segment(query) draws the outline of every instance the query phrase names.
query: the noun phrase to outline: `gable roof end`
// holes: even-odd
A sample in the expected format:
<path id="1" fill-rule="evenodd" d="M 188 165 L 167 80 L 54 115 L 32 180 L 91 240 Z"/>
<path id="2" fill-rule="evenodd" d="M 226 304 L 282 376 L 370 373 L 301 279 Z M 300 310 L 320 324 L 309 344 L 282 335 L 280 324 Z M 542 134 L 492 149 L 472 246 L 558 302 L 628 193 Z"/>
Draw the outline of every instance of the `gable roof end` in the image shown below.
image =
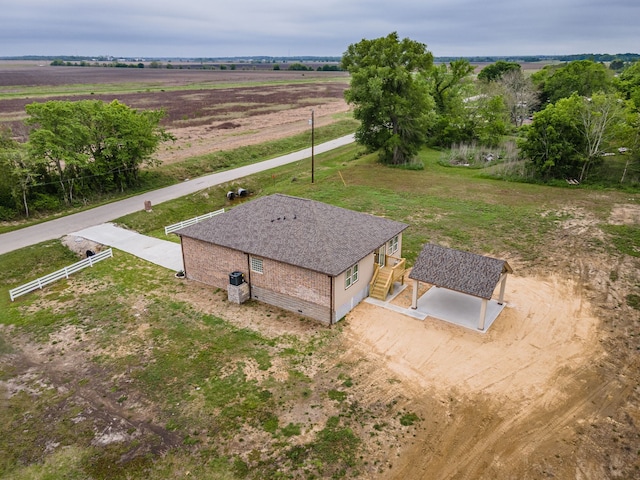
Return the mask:
<path id="1" fill-rule="evenodd" d="M 410 274 L 409 278 L 441 287 L 482 298 L 490 299 L 503 273 L 513 273 L 512 269 L 506 261 L 489 257 L 439 246 L 432 244 L 427 244 L 423 248 L 418 257 Z"/>

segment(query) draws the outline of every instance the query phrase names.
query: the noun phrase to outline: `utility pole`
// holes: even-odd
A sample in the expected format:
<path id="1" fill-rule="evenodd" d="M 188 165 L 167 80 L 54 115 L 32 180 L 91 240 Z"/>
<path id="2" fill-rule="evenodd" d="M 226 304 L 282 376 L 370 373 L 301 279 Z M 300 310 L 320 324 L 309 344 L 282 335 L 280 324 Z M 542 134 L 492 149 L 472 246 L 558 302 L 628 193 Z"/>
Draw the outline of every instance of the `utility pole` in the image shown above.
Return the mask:
<path id="1" fill-rule="evenodd" d="M 314 111 L 312 108 L 311 113 L 311 163 L 312 167 L 311 172 L 311 182 L 313 185 L 314 181 Z"/>

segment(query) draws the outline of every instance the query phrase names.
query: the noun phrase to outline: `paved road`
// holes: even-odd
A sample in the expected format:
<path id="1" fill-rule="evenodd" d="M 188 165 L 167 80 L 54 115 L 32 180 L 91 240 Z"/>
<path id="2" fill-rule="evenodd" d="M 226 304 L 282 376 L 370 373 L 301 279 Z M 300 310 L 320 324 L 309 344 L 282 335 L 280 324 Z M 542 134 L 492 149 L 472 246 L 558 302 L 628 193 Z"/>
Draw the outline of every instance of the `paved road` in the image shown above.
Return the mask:
<path id="1" fill-rule="evenodd" d="M 311 154 L 311 147 L 297 152 L 250 165 L 197 178 L 164 188 L 149 192 L 88 210 L 0 235 L 0 255 L 14 250 L 45 241 L 59 238 L 69 233 L 107 222 L 123 216 L 143 209 L 145 200 L 155 205 L 199 191 L 213 186 L 228 182 L 283 165 L 310 158 Z M 354 135 L 349 135 L 318 145 L 314 146 L 314 153 L 319 154 L 354 142 Z"/>

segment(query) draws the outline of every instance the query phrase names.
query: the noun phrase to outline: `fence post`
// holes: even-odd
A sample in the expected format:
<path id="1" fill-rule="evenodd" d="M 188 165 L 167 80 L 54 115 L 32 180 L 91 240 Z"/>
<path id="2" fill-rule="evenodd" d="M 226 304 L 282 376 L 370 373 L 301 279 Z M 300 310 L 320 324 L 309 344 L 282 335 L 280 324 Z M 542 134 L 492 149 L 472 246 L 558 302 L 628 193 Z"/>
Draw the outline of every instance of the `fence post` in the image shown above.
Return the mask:
<path id="1" fill-rule="evenodd" d="M 70 274 L 86 268 L 87 263 L 85 259 L 70 266 L 67 266 L 48 275 L 46 275 L 14 289 L 8 290 L 12 302 L 18 297 L 37 289 L 43 289 L 43 287 L 51 283 L 64 277 L 69 278 Z M 113 252 L 111 248 L 94 258 L 89 257 L 89 264 L 93 265 L 105 257 L 109 257 L 113 258 Z"/>

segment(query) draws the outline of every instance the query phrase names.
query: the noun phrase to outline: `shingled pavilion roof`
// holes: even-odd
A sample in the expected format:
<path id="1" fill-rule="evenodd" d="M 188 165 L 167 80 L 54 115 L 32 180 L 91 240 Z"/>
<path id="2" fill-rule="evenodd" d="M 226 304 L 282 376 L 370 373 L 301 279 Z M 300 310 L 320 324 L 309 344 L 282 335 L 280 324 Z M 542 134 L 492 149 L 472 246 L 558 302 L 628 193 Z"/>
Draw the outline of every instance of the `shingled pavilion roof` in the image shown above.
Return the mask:
<path id="1" fill-rule="evenodd" d="M 192 238 L 237 250 L 253 255 L 268 258 L 333 276 L 337 276 L 406 229 L 409 225 L 388 219 L 346 209 L 307 199 L 280 194 L 274 194 L 241 204 L 222 214 L 175 232 L 182 237 Z"/>
<path id="2" fill-rule="evenodd" d="M 410 273 L 409 278 L 459 292 L 486 299 L 490 299 L 503 273 L 512 273 L 512 269 L 506 261 L 498 259 L 430 244 L 426 244 L 420 253 Z"/>

